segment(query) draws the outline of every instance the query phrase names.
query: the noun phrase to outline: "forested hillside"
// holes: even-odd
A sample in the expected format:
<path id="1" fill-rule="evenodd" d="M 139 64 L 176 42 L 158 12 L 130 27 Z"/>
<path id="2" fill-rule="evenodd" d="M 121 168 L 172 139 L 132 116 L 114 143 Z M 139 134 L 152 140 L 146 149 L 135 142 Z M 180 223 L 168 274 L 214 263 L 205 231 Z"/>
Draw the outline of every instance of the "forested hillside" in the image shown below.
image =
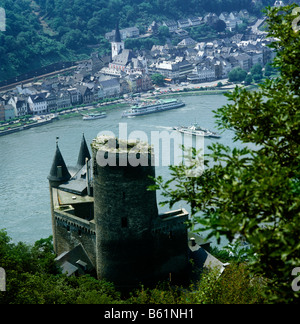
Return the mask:
<path id="1" fill-rule="evenodd" d="M 225 11 L 239 10 L 244 8 L 252 12 L 258 13 L 262 6 L 274 1 L 267 0 L 255 7 L 250 0 L 153 0 L 93 0 L 87 1 L 75 0 L 0 0 L 0 6 L 6 10 L 6 32 L 0 32 L 0 81 L 49 64 L 63 60 L 71 60 L 82 58 L 84 54 L 89 54 L 88 45 L 98 45 L 103 48 L 103 52 L 109 51 L 109 45 L 103 36 L 108 31 L 112 30 L 115 26 L 117 18 L 119 19 L 121 28 L 132 26 L 138 26 L 143 32 L 153 20 L 160 21 L 167 19 L 178 19 L 193 15 L 201 15 L 210 11 L 218 13 Z"/>
<path id="2" fill-rule="evenodd" d="M 71 56 L 69 50 L 59 41 L 51 37 L 43 32 L 43 28 L 37 16 L 33 13 L 28 0 L 0 0 L 0 7 L 4 7 L 6 14 L 6 32 L 0 32 L 0 80 L 12 77 L 50 63 L 64 59 L 70 59 Z"/>

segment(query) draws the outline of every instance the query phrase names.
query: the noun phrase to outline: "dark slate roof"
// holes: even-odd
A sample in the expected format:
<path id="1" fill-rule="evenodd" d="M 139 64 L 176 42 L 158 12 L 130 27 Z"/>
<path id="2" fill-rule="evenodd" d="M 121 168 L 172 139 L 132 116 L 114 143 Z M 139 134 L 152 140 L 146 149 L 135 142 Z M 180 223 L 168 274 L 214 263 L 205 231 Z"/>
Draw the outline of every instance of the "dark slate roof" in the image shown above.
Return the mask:
<path id="1" fill-rule="evenodd" d="M 55 260 L 62 270 L 62 273 L 66 274 L 68 276 L 74 275 L 79 274 L 77 275 L 92 274 L 95 270 L 95 268 L 92 262 L 84 248 L 81 244 L 79 244 L 73 249 L 69 251 L 65 252 L 58 256 Z"/>
<path id="2" fill-rule="evenodd" d="M 86 159 L 90 160 L 91 158 L 91 157 L 85 138 L 85 136 L 83 135 L 81 144 L 79 154 L 77 164 L 77 166 L 80 170 L 86 163 Z"/>
<path id="3" fill-rule="evenodd" d="M 118 24 L 117 22 L 115 35 L 114 42 L 121 43 L 121 41 L 122 43 L 121 36 L 119 28 L 119 22 Z"/>
<path id="4" fill-rule="evenodd" d="M 85 164 L 72 178 L 62 184 L 58 187 L 61 190 L 78 195 L 83 196 L 87 194 L 87 168 Z"/>
<path id="5" fill-rule="evenodd" d="M 115 78 L 112 78 L 112 79 L 101 81 L 99 82 L 102 87 L 105 88 L 110 88 L 118 86 L 120 83 L 119 79 Z"/>
<path id="6" fill-rule="evenodd" d="M 56 152 L 54 157 L 52 165 L 48 179 L 49 181 L 64 182 L 68 181 L 71 177 L 60 150 L 57 143 L 56 150 Z M 58 171 L 60 166 L 61 170 L 61 172 Z"/>
<path id="7" fill-rule="evenodd" d="M 118 55 L 114 58 L 113 63 L 116 64 L 125 66 L 129 63 L 131 62 L 132 58 L 136 58 L 136 57 L 132 51 L 128 49 L 125 49 Z"/>

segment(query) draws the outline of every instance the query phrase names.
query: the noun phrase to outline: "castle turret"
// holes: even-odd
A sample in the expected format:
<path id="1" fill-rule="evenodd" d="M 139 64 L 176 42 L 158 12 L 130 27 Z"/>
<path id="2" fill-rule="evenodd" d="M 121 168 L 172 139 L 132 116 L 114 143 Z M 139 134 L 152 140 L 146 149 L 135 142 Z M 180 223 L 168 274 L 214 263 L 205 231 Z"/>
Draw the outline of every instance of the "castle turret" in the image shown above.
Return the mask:
<path id="1" fill-rule="evenodd" d="M 140 282 L 149 282 L 153 280 L 154 262 L 154 244 L 152 232 L 152 226 L 154 221 L 158 216 L 157 204 L 155 191 L 148 191 L 148 186 L 154 183 L 150 177 L 155 177 L 155 169 L 151 164 L 153 157 L 150 145 L 144 143 L 120 141 L 114 138 L 102 136 L 92 142 L 94 173 L 94 204 L 96 231 L 97 271 L 98 278 L 114 282 L 119 287 L 126 287 L 138 286 Z"/>
<path id="2" fill-rule="evenodd" d="M 83 136 L 80 148 L 77 164 L 77 168 L 80 169 L 84 166 L 86 165 L 86 161 L 87 159 L 90 160 L 91 158 L 91 156 L 86 142 L 84 134 L 83 135 Z"/>
<path id="3" fill-rule="evenodd" d="M 56 150 L 52 165 L 48 179 L 52 187 L 58 187 L 60 183 L 61 184 L 67 181 L 71 178 L 71 176 L 69 172 L 57 143 L 56 146 Z"/>
<path id="4" fill-rule="evenodd" d="M 52 219 L 53 239 L 53 243 L 55 253 L 58 250 L 56 237 L 57 237 L 55 222 L 54 211 L 54 199 L 53 201 L 54 196 L 53 191 L 57 188 L 62 184 L 70 180 L 71 176 L 63 158 L 57 142 L 56 145 L 56 150 L 52 165 L 49 176 L 48 176 L 50 192 L 50 197 L 51 213 Z"/>

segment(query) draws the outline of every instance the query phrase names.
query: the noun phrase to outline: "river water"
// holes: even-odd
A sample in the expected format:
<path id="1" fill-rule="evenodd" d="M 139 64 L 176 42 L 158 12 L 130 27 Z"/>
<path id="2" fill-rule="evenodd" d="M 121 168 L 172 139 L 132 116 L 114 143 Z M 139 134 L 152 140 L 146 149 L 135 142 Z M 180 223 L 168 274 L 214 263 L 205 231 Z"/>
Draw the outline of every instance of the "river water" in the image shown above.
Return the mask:
<path id="1" fill-rule="evenodd" d="M 80 118 L 75 118 L 57 121 L 51 124 L 6 136 L 0 137 L 0 195 L 1 199 L 0 208 L 0 229 L 5 228 L 14 242 L 21 241 L 28 243 L 33 243 L 41 238 L 45 238 L 52 234 L 49 194 L 49 187 L 47 177 L 49 173 L 55 151 L 56 137 L 59 137 L 59 145 L 67 165 L 72 166 L 76 165 L 83 132 L 89 145 L 100 131 L 112 131 L 115 135 L 119 135 L 119 123 L 125 123 L 129 136 L 132 131 L 142 131 L 150 137 L 152 131 L 172 131 L 172 126 L 187 125 L 196 122 L 209 129 L 216 130 L 215 120 L 213 111 L 225 104 L 228 100 L 222 95 L 207 95 L 205 96 L 195 96 L 183 97 L 186 107 L 164 112 L 122 120 L 121 115 L 124 108 L 118 108 L 114 110 L 108 111 L 107 118 L 91 121 L 84 121 Z M 225 131 L 220 139 L 204 139 L 205 148 L 214 141 L 218 141 L 229 146 L 233 145 L 233 132 Z M 155 175 L 161 175 L 166 179 L 169 175 L 169 169 L 165 166 L 157 166 Z M 162 212 L 168 210 L 168 206 L 158 207 Z M 183 202 L 174 207 L 186 207 Z M 163 199 L 158 191 L 158 202 Z"/>

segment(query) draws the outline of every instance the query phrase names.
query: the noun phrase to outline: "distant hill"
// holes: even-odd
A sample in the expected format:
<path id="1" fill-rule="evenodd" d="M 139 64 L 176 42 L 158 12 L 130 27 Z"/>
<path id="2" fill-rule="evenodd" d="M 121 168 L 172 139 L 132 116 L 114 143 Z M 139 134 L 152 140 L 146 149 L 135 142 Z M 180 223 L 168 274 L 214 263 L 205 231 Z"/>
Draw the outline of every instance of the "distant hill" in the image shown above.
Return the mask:
<path id="1" fill-rule="evenodd" d="M 217 12 L 238 10 L 246 8 L 250 11 L 257 11 L 261 8 L 249 0 L 154 0 L 34 0 L 0 0 L 0 7 L 4 8 L 6 13 L 6 32 L 0 32 L 0 81 L 11 78 L 23 73 L 60 61 L 71 61 L 83 58 L 90 54 L 91 49 L 87 45 L 97 45 L 102 54 L 108 53 L 110 49 L 109 43 L 103 37 L 106 32 L 114 28 L 118 19 L 121 27 L 137 26 L 143 30 L 154 20 L 158 21 L 181 18 L 196 15 L 201 15 L 208 11 Z M 269 4 L 270 0 L 264 0 L 263 5 Z"/>

